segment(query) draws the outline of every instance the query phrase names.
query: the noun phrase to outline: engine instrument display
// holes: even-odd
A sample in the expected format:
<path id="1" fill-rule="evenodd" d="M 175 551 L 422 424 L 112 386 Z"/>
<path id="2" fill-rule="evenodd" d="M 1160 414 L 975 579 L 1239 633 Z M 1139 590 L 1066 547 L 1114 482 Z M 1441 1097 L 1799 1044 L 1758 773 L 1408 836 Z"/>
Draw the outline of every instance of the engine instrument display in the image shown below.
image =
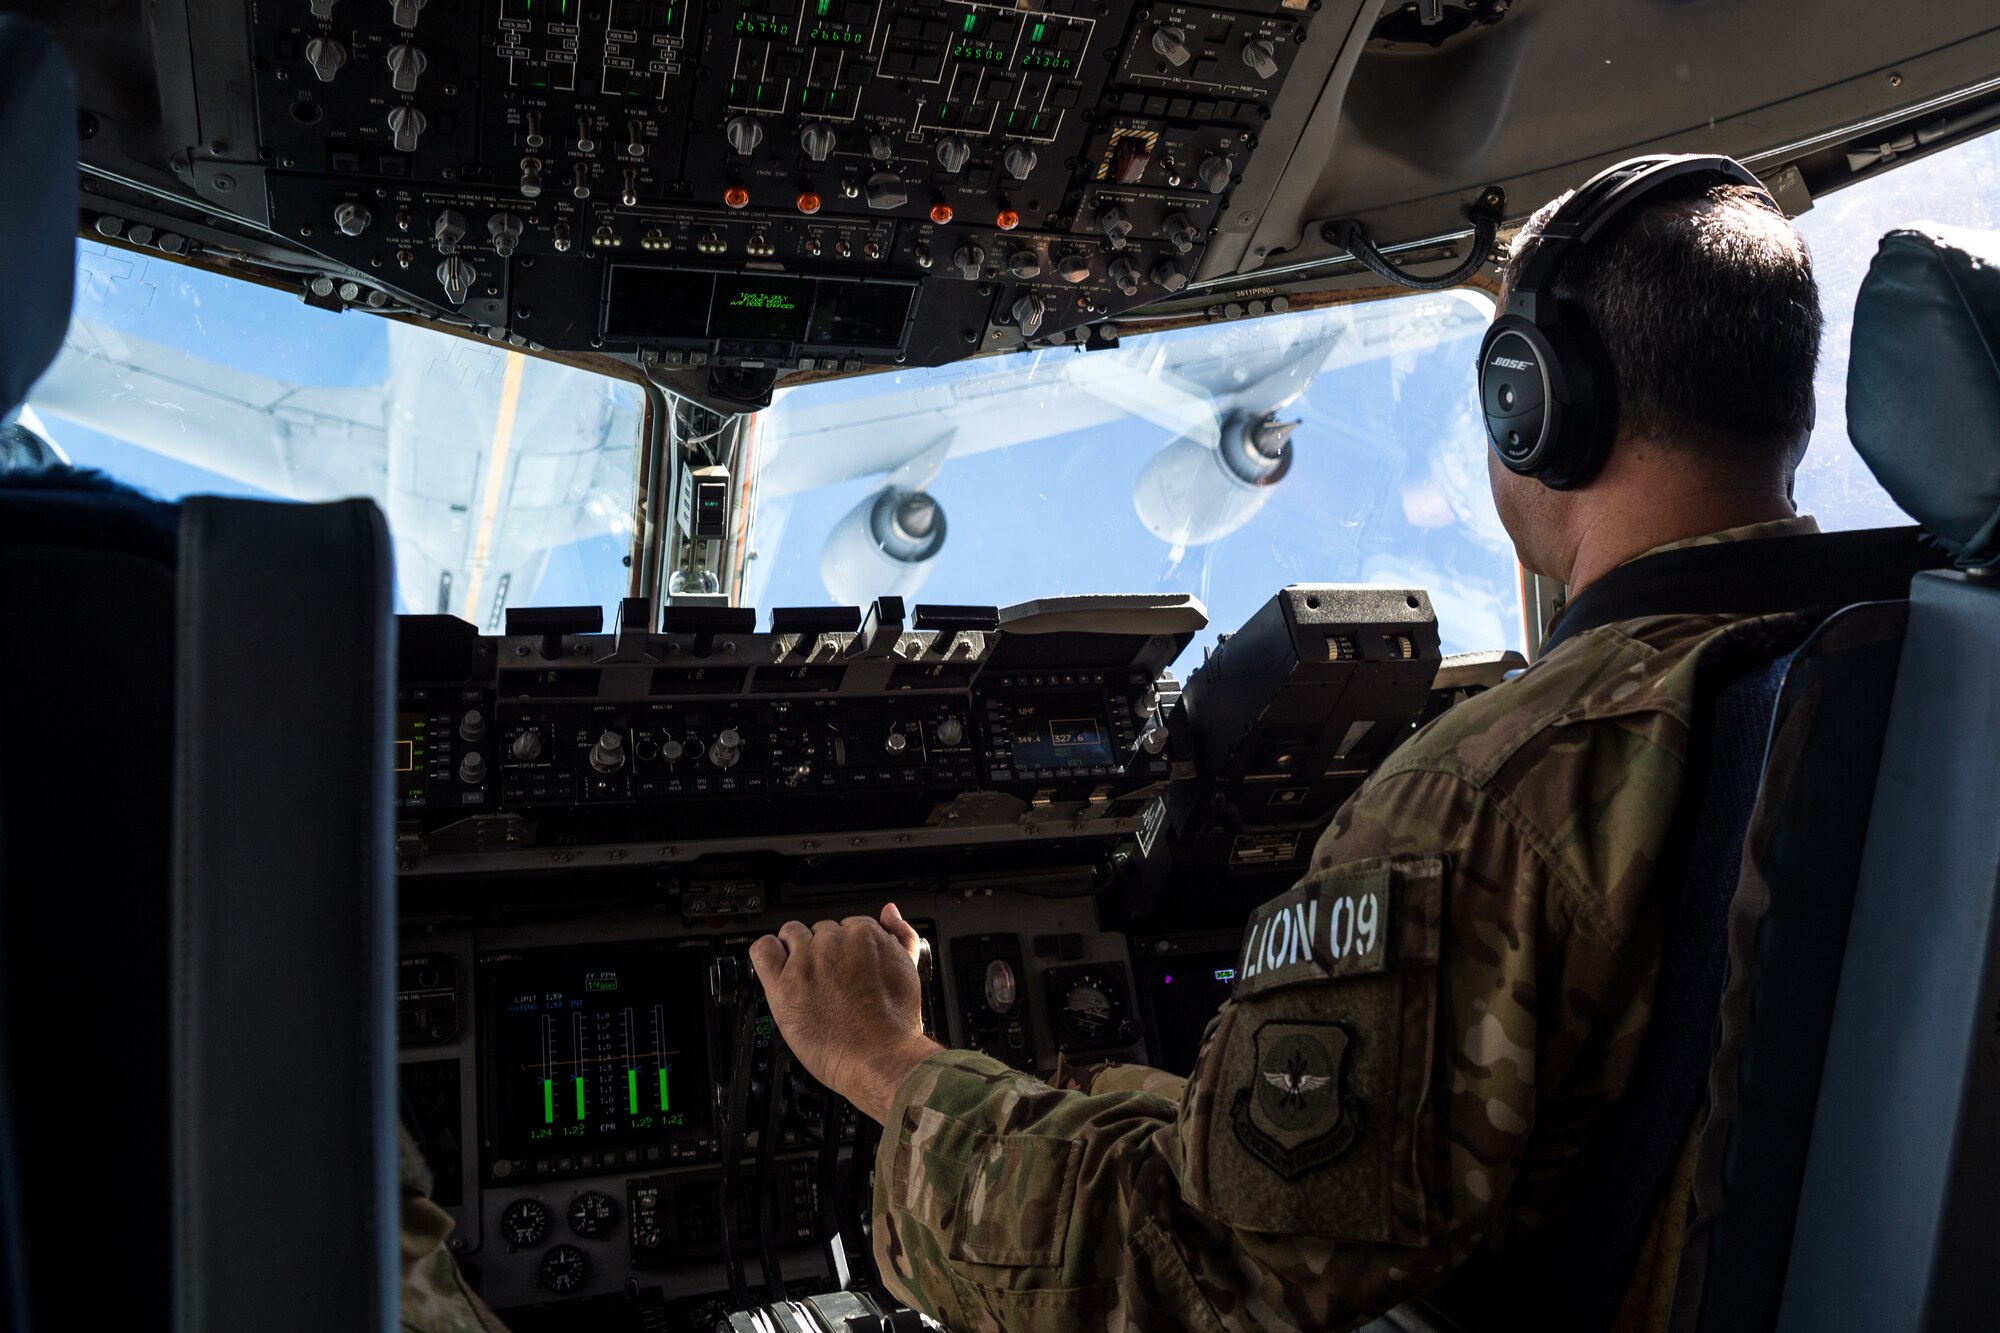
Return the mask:
<path id="1" fill-rule="evenodd" d="M 637 1163 L 693 1156 L 696 1143 L 710 1135 L 704 994 L 705 954 L 697 949 L 664 949 L 614 954 L 517 956 L 493 961 L 487 985 L 495 1008 L 497 1047 L 490 1072 L 494 1154 L 540 1172 L 573 1170 L 585 1156 Z"/>

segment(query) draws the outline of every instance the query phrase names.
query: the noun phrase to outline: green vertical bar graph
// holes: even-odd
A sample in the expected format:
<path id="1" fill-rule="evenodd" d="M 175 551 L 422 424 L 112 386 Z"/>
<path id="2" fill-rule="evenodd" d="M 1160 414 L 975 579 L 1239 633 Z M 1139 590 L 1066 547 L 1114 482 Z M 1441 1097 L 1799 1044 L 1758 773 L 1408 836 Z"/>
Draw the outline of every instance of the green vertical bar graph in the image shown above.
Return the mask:
<path id="1" fill-rule="evenodd" d="M 628 1103 L 630 1113 L 636 1115 L 639 1109 L 636 1069 L 628 1068 Z"/>
<path id="2" fill-rule="evenodd" d="M 670 1109 L 669 1090 L 668 1085 L 669 1075 L 668 1070 L 663 1067 L 658 1073 L 660 1092 L 660 1109 L 664 1113 Z"/>
<path id="3" fill-rule="evenodd" d="M 585 1096 L 585 1081 L 581 1076 L 574 1079 L 575 1088 L 577 1117 L 580 1122 L 586 1117 Z"/>
<path id="4" fill-rule="evenodd" d="M 545 1123 L 552 1124 L 554 1119 L 553 1106 L 553 1084 L 551 1079 L 543 1079 L 543 1084 Z"/>

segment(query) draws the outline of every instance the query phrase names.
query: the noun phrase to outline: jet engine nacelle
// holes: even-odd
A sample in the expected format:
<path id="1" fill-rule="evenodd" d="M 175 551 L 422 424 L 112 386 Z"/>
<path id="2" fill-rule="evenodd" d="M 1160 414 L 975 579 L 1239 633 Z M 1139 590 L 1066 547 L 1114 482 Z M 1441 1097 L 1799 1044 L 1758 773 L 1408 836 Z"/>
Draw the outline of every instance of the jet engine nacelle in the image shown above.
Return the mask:
<path id="1" fill-rule="evenodd" d="M 1136 482 L 1134 500 L 1139 517 L 1151 533 L 1175 546 L 1203 545 L 1228 535 L 1246 524 L 1270 497 L 1277 482 L 1289 471 L 1292 460 L 1291 435 L 1299 423 L 1278 421 L 1273 412 L 1255 416 L 1238 412 L 1225 420 L 1213 445 L 1187 435 L 1177 438 L 1146 463 Z"/>
<path id="2" fill-rule="evenodd" d="M 946 514 L 935 498 L 926 493 L 890 486 L 873 493 L 835 525 L 823 550 L 820 569 L 822 581 L 836 604 L 860 606 L 884 595 L 911 597 L 924 582 L 946 539 Z"/>

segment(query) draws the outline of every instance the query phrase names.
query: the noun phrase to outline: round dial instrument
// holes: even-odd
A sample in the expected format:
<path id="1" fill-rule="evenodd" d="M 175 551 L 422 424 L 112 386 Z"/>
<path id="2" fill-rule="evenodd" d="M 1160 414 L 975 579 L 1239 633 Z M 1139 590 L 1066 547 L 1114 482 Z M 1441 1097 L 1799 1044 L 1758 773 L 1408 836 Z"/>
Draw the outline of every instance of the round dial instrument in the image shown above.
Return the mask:
<path id="1" fill-rule="evenodd" d="M 1130 1040 L 1127 992 L 1121 970 L 1086 966 L 1052 971 L 1056 1021 L 1069 1045 L 1085 1047 L 1115 1045 Z"/>
<path id="2" fill-rule="evenodd" d="M 589 1263 L 584 1252 L 575 1246 L 565 1244 L 553 1247 L 544 1255 L 539 1265 L 537 1283 L 540 1287 L 560 1295 L 576 1291 L 583 1284 Z"/>
<path id="3" fill-rule="evenodd" d="M 579 1196 L 571 1203 L 568 1213 L 569 1226 L 576 1235 L 588 1239 L 602 1239 L 610 1233 L 617 1221 L 617 1207 L 612 1199 L 600 1192 L 589 1192 Z"/>
<path id="4" fill-rule="evenodd" d="M 509 1247 L 519 1248 L 539 1243 L 548 1233 L 552 1219 L 547 1208 L 536 1199 L 522 1198 L 507 1206 L 500 1219 L 500 1230 Z"/>

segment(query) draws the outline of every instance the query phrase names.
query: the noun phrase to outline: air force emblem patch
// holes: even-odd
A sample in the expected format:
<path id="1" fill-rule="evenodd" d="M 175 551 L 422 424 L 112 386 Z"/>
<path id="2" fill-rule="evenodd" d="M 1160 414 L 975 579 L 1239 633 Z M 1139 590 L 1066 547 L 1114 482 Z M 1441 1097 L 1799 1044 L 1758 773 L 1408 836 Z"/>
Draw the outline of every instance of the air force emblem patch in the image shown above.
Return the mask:
<path id="1" fill-rule="evenodd" d="M 1251 1085 L 1238 1090 L 1229 1112 L 1236 1137 L 1251 1155 L 1287 1181 L 1332 1162 L 1352 1147 L 1361 1130 L 1363 1109 L 1360 1100 L 1347 1092 L 1347 1065 L 1357 1039 L 1350 1028 L 1338 1022 L 1266 1022 L 1255 1032 L 1255 1064 Z"/>

